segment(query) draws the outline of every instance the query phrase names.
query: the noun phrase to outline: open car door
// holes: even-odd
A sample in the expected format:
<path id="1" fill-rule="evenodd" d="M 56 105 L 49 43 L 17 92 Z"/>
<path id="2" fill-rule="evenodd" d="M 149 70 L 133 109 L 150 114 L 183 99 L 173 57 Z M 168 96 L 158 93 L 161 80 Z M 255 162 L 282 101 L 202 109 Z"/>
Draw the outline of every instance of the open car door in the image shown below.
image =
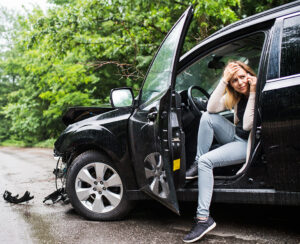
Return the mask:
<path id="1" fill-rule="evenodd" d="M 173 170 L 178 170 L 180 167 L 180 159 L 174 160 L 172 153 L 172 128 L 171 121 L 174 121 L 171 112 L 172 98 L 171 85 L 174 81 L 176 77 L 176 66 L 179 61 L 180 53 L 183 45 L 183 41 L 192 18 L 193 10 L 190 6 L 179 19 L 169 32 L 162 43 L 151 64 L 139 96 L 139 103 L 129 120 L 129 134 L 130 132 L 132 155 L 138 184 L 142 191 L 163 204 L 179 215 L 179 210 L 173 176 Z"/>

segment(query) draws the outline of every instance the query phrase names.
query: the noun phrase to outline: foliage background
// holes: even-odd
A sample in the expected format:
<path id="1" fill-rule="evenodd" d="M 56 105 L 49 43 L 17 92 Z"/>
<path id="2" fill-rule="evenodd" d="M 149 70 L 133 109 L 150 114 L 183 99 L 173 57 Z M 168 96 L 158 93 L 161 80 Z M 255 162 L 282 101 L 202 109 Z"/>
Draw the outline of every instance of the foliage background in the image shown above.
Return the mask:
<path id="1" fill-rule="evenodd" d="M 104 103 L 108 103 L 110 90 L 115 87 L 130 86 L 137 93 L 142 83 L 149 64 L 159 45 L 168 31 L 188 6 L 193 3 L 195 11 L 193 20 L 185 42 L 184 51 L 188 50 L 203 39 L 219 29 L 235 21 L 291 1 L 279 0 L 146 0 L 48 0 L 54 6 L 45 13 L 40 9 L 36 8 L 25 16 L 18 15 L 2 7 L 0 11 L 0 24 L 0 38 L 7 40 L 0 48 L 0 144 L 4 145 L 39 146 L 52 146 L 55 139 L 64 128 L 60 118 L 69 106 L 99 106 Z"/>

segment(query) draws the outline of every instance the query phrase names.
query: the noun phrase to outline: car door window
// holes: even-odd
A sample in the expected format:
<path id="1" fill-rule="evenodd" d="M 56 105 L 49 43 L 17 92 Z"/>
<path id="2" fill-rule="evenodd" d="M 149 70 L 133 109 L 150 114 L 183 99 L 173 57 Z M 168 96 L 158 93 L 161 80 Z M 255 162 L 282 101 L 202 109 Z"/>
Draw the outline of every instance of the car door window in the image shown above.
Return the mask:
<path id="1" fill-rule="evenodd" d="M 281 52 L 280 73 L 280 77 L 283 77 L 298 74 L 300 73 L 300 15 L 292 17 L 291 17 L 284 20 L 283 24 L 282 39 Z"/>
<path id="2" fill-rule="evenodd" d="M 176 81 L 175 90 L 179 92 L 187 89 L 193 85 L 197 85 L 201 87 L 206 90 L 210 95 L 220 80 L 222 76 L 225 65 L 231 60 L 238 60 L 243 62 L 247 64 L 256 72 L 258 71 L 258 68 L 262 50 L 265 37 L 265 32 L 260 32 L 235 41 L 234 41 L 215 50 L 211 52 L 207 55 L 201 58 L 181 72 L 177 77 Z M 204 94 L 198 95 L 202 98 L 205 98 Z"/>
<path id="3" fill-rule="evenodd" d="M 162 45 L 155 58 L 153 62 L 149 71 L 143 87 L 140 102 L 141 105 L 159 96 L 166 91 L 170 84 L 172 72 L 172 68 L 175 55 L 177 49 L 178 41 L 181 35 L 182 27 L 184 23 L 185 18 L 182 18 L 167 37 Z"/>

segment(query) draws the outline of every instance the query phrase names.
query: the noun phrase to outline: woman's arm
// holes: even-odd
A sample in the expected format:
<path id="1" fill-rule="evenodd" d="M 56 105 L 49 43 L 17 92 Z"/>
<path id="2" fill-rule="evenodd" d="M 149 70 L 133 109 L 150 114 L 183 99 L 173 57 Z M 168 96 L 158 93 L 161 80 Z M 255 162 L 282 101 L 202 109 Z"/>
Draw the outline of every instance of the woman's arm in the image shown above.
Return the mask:
<path id="1" fill-rule="evenodd" d="M 214 91 L 211 95 L 208 102 L 207 107 L 207 111 L 210 113 L 217 113 L 226 109 L 225 104 L 225 94 L 224 96 L 225 89 L 227 85 L 222 79 Z"/>
<path id="2" fill-rule="evenodd" d="M 246 108 L 244 113 L 243 120 L 243 130 L 248 131 L 250 131 L 252 129 L 253 125 L 254 112 L 255 98 L 255 92 L 250 92 Z"/>
<path id="3" fill-rule="evenodd" d="M 239 66 L 237 64 L 233 63 L 229 63 L 226 67 L 224 71 L 223 76 L 221 80 L 209 99 L 207 107 L 207 111 L 210 113 L 217 113 L 225 110 L 226 109 L 225 104 L 225 94 L 224 96 L 225 89 L 233 75 L 235 73 L 239 70 Z"/>

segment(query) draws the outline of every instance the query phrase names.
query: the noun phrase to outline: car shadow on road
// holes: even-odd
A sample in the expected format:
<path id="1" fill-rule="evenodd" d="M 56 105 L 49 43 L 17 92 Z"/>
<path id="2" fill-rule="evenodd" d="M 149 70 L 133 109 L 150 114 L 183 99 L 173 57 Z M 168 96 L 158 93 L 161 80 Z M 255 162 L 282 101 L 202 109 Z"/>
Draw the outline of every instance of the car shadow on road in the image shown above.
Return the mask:
<path id="1" fill-rule="evenodd" d="M 299 226 L 293 223 L 300 218 L 300 212 L 298 207 L 292 206 L 279 206 L 259 205 L 214 203 L 211 207 L 211 214 L 218 223 L 224 225 L 228 224 L 235 225 L 262 227 L 279 228 L 282 230 L 292 231 L 298 234 L 300 233 Z M 131 212 L 123 221 L 132 220 L 139 221 L 137 220 L 149 221 L 153 220 L 181 221 L 190 221 L 192 222 L 195 215 L 197 204 L 196 202 L 181 202 L 180 205 L 180 216 L 179 216 L 156 201 L 149 200 L 145 201 L 137 201 Z M 84 219 L 72 207 L 65 213 L 70 217 Z"/>
<path id="2" fill-rule="evenodd" d="M 299 219 L 299 212 L 296 207 L 256 205 L 221 204 L 212 204 L 211 213 L 217 223 L 217 228 L 203 238 L 203 243 L 269 243 L 280 243 L 284 237 L 288 244 L 300 239 L 299 226 L 294 224 L 295 220 Z M 140 234 L 129 238 L 146 241 L 140 243 L 162 243 L 162 238 L 157 242 L 151 239 L 153 235 L 166 239 L 166 243 L 182 243 L 183 236 L 188 233 L 193 224 L 193 220 L 197 206 L 196 202 L 180 202 L 180 209 L 181 215 L 179 216 L 155 201 L 138 201 L 128 217 L 121 221 L 101 222 L 101 228 L 116 229 L 121 228 L 129 233 L 134 232 L 138 229 Z M 65 213 L 72 220 L 82 221 L 86 224 L 95 226 L 99 222 L 89 221 L 80 217 L 72 208 Z"/>

